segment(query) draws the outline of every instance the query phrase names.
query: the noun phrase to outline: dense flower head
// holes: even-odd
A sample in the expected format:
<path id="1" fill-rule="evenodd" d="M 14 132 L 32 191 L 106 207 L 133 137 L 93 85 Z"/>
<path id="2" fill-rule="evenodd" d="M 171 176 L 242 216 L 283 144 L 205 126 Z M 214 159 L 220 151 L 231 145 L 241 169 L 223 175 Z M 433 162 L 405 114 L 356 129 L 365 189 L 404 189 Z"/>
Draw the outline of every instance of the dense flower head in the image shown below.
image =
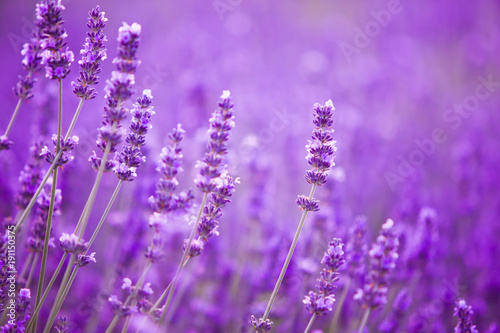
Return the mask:
<path id="1" fill-rule="evenodd" d="M 473 313 L 472 308 L 464 299 L 459 299 L 456 303 L 454 310 L 454 316 L 458 318 L 458 322 L 454 330 L 455 333 L 479 333 L 475 326 L 472 322 L 472 317 Z"/>
<path id="2" fill-rule="evenodd" d="M 349 239 L 346 245 L 346 256 L 347 270 L 350 277 L 353 278 L 360 279 L 364 275 L 365 271 L 365 258 L 368 251 L 368 247 L 365 241 L 367 222 L 366 217 L 362 216 L 358 216 L 355 220 L 354 225 L 349 232 Z"/>
<path id="3" fill-rule="evenodd" d="M 301 211 L 319 211 L 319 201 L 312 198 L 310 200 L 307 196 L 303 195 L 299 195 L 297 200 L 296 201 L 296 202 L 299 207 Z"/>
<path id="4" fill-rule="evenodd" d="M 63 233 L 61 237 L 59 239 L 61 249 L 68 253 L 76 253 L 76 254 L 85 252 L 87 250 L 88 246 L 88 242 L 84 242 L 84 240 L 79 238 L 76 234 L 71 234 Z"/>
<path id="5" fill-rule="evenodd" d="M 306 309 L 311 313 L 322 315 L 329 311 L 332 311 L 333 305 L 335 301 L 334 291 L 336 287 L 335 282 L 339 281 L 338 272 L 345 263 L 344 254 L 344 245 L 339 238 L 335 238 L 329 243 L 329 247 L 326 252 L 325 252 L 321 262 L 324 267 L 320 273 L 320 277 L 317 281 L 316 288 L 318 292 L 310 291 L 305 297 L 303 301 Z"/>
<path id="6" fill-rule="evenodd" d="M 331 100 L 329 100 L 323 105 L 316 103 L 314 106 L 314 117 L 313 124 L 315 125 L 315 129 L 313 130 L 312 139 L 306 146 L 308 153 L 306 159 L 312 168 L 311 170 L 307 171 L 305 177 L 308 183 L 315 184 L 319 186 L 325 183 L 327 174 L 326 173 L 331 167 L 335 165 L 334 160 L 334 152 L 336 151 L 335 142 L 333 139 L 333 111 L 335 109 Z"/>
<path id="7" fill-rule="evenodd" d="M 220 98 L 219 107 L 212 115 L 210 119 L 210 127 L 208 131 L 209 137 L 209 141 L 204 158 L 196 166 L 200 168 L 200 172 L 195 180 L 196 186 L 206 193 L 209 193 L 215 190 L 215 179 L 219 177 L 224 169 L 223 157 L 227 152 L 227 143 L 231 129 L 234 127 L 234 118 L 232 109 L 233 105 L 231 98 L 230 92 L 225 90 Z"/>
<path id="8" fill-rule="evenodd" d="M 215 180 L 216 186 L 215 191 L 211 193 L 208 199 L 208 204 L 203 209 L 201 219 L 196 231 L 200 240 L 206 241 L 213 236 L 218 236 L 219 234 L 218 230 L 219 220 L 222 215 L 223 208 L 230 202 L 230 198 L 235 191 L 235 187 L 239 182 L 238 178 L 234 179 L 228 175 L 227 171 L 224 171 L 219 178 Z M 203 246 L 199 243 L 195 244 L 191 244 L 190 256 L 200 255 L 203 250 Z"/>
<path id="9" fill-rule="evenodd" d="M 78 62 L 80 70 L 77 82 L 72 82 L 73 91 L 75 95 L 86 100 L 95 98 L 97 94 L 92 86 L 96 85 L 98 82 L 98 74 L 101 72 L 100 63 L 107 58 L 105 44 L 107 39 L 103 32 L 105 26 L 107 21 L 105 17 L 105 13 L 101 11 L 99 6 L 98 6 L 90 11 L 87 25 L 89 29 L 83 48 L 81 51 L 82 59 Z"/>
<path id="10" fill-rule="evenodd" d="M 44 50 L 42 53 L 42 58 L 46 68 L 46 76 L 51 79 L 63 79 L 68 75 L 70 71 L 69 67 L 74 60 L 74 53 L 67 48 L 63 51 L 64 48 L 67 44 L 66 40 L 67 36 L 66 31 L 63 26 L 62 11 L 66 8 L 61 4 L 61 0 L 44 0 L 37 5 L 36 14 L 36 24 L 40 30 L 42 38 L 42 47 Z"/>
<path id="11" fill-rule="evenodd" d="M 271 330 L 272 326 L 274 323 L 268 319 L 264 320 L 261 318 L 257 319 L 256 317 L 252 315 L 250 320 L 249 322 L 256 331 L 260 333 L 267 332 Z"/>
<path id="12" fill-rule="evenodd" d="M 184 191 L 176 193 L 178 182 L 176 177 L 178 173 L 183 171 L 181 164 L 183 156 L 180 144 L 183 139 L 185 132 L 180 124 L 169 133 L 170 145 L 163 148 L 160 155 L 160 160 L 156 169 L 162 176 L 157 182 L 155 194 L 149 198 L 149 202 L 152 208 L 157 212 L 169 213 L 186 211 L 191 207 L 194 196 L 191 190 Z"/>
<path id="13" fill-rule="evenodd" d="M 112 312 L 120 317 L 125 317 L 129 316 L 134 313 L 138 312 L 138 307 L 136 306 L 125 305 L 119 300 L 118 299 L 116 295 L 111 295 L 108 299 L 108 303 L 110 304 Z"/>
<path id="14" fill-rule="evenodd" d="M 151 123 L 151 118 L 154 113 L 152 105 L 152 98 L 151 91 L 146 89 L 141 97 L 138 98 L 131 111 L 132 119 L 128 134 L 125 140 L 128 144 L 116 157 L 118 159 L 114 171 L 116 176 L 123 181 L 132 181 L 137 175 L 135 171 L 140 166 L 141 162 L 145 162 L 145 157 L 141 152 L 140 147 L 145 144 L 145 136 L 152 127 Z"/>
<path id="15" fill-rule="evenodd" d="M 56 333 L 68 333 L 69 331 L 68 323 L 67 321 L 67 317 L 65 316 L 59 316 L 54 327 Z"/>
<path id="16" fill-rule="evenodd" d="M 74 264 L 79 267 L 83 267 L 87 265 L 92 262 L 92 263 L 96 263 L 95 254 L 97 253 L 93 252 L 89 255 L 85 254 L 78 254 L 76 257 L 75 263 Z"/>
<path id="17" fill-rule="evenodd" d="M 78 136 L 72 136 L 66 140 L 63 138 L 60 139 L 60 148 L 62 151 L 62 155 L 57 162 L 57 166 L 61 167 L 74 159 L 72 151 L 76 146 L 79 142 Z M 44 146 L 40 152 L 40 156 L 44 156 L 46 161 L 51 164 L 55 161 L 56 153 L 51 152 L 47 146 Z M 54 150 L 55 151 L 57 147 L 57 135 L 54 134 L 52 138 L 55 147 Z"/>
<path id="18" fill-rule="evenodd" d="M 377 309 L 383 306 L 387 303 L 387 297 L 388 287 L 390 280 L 390 275 L 396 266 L 396 262 L 398 258 L 399 239 L 394 230 L 394 224 L 393 220 L 389 219 L 382 225 L 379 235 L 369 252 L 369 270 L 365 278 L 365 283 L 363 287 L 358 289 L 354 297 L 364 308 Z"/>
<path id="19" fill-rule="evenodd" d="M 31 155 L 30 159 L 21 172 L 18 179 L 19 183 L 19 189 L 18 193 L 15 198 L 16 205 L 19 209 L 23 209 L 27 207 L 29 203 L 36 191 L 42 179 L 42 161 L 44 157 L 40 156 L 43 145 L 41 142 L 35 142 L 30 148 Z"/>
<path id="20" fill-rule="evenodd" d="M 13 144 L 13 141 L 9 140 L 7 136 L 3 135 L 1 136 L 0 137 L 0 151 L 5 150 L 7 150 L 11 148 Z"/>

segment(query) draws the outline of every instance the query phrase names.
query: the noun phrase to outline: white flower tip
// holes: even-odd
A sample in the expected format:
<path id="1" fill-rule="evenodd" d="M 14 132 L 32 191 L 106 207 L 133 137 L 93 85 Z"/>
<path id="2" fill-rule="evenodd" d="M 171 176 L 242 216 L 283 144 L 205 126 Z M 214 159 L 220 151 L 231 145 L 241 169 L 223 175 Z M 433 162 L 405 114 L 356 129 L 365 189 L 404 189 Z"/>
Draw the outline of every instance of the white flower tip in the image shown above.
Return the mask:
<path id="1" fill-rule="evenodd" d="M 325 107 L 326 106 L 330 108 L 335 109 L 335 108 L 331 99 L 329 100 L 325 103 Z"/>
<path id="2" fill-rule="evenodd" d="M 223 99 L 228 99 L 230 96 L 230 91 L 228 90 L 224 90 L 221 96 L 219 96 Z"/>
<path id="3" fill-rule="evenodd" d="M 144 95 L 149 98 L 152 99 L 153 97 L 150 89 L 144 89 L 143 91 L 143 95 Z"/>
<path id="4" fill-rule="evenodd" d="M 141 32 L 141 25 L 135 22 L 130 26 L 130 31 L 136 34 L 140 34 Z"/>
<path id="5" fill-rule="evenodd" d="M 389 218 L 382 226 L 383 229 L 389 229 L 393 227 L 394 226 L 394 222 L 393 220 Z"/>

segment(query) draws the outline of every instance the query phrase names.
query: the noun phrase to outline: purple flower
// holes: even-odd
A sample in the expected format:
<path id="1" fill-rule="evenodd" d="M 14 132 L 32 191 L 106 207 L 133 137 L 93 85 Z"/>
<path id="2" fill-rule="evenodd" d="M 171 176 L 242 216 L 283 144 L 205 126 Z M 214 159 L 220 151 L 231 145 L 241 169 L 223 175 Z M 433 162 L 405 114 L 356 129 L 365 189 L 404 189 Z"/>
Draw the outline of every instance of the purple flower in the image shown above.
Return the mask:
<path id="1" fill-rule="evenodd" d="M 69 331 L 67 320 L 67 317 L 65 316 L 59 316 L 57 320 L 56 324 L 54 328 L 56 332 L 57 333 L 68 333 Z"/>
<path id="2" fill-rule="evenodd" d="M 458 318 L 458 322 L 454 330 L 455 333 L 479 333 L 474 324 L 473 326 L 472 319 L 473 312 L 471 306 L 467 305 L 467 302 L 463 299 L 459 299 L 456 303 L 454 310 L 454 316 Z"/>
<path id="3" fill-rule="evenodd" d="M 74 60 L 74 54 L 66 48 L 65 52 L 63 49 L 66 45 L 66 31 L 63 27 L 62 12 L 65 8 L 61 3 L 61 0 L 44 0 L 37 5 L 36 14 L 36 23 L 40 30 L 42 38 L 42 47 L 44 50 L 42 53 L 43 63 L 46 69 L 46 77 L 53 79 L 63 79 L 68 75 L 70 71 L 69 67 Z"/>
<path id="4" fill-rule="evenodd" d="M 42 167 L 41 167 L 43 158 L 44 157 L 40 156 L 42 148 L 42 142 L 35 142 L 30 149 L 31 156 L 29 162 L 25 165 L 18 178 L 20 186 L 18 193 L 15 198 L 16 205 L 19 209 L 23 209 L 27 207 L 29 203 L 36 191 L 42 179 Z"/>
<path id="5" fill-rule="evenodd" d="M 359 301 L 363 308 L 377 309 L 387 303 L 387 296 L 390 274 L 395 268 L 398 257 L 397 251 L 399 244 L 398 238 L 394 230 L 394 223 L 390 218 L 382 225 L 380 233 L 369 252 L 370 265 L 363 288 L 359 288 L 354 296 L 355 300 Z"/>
<path id="6" fill-rule="evenodd" d="M 417 228 L 415 236 L 410 239 L 408 264 L 409 268 L 415 268 L 424 269 L 429 262 L 431 262 L 434 254 L 437 237 L 437 212 L 432 208 L 428 207 L 424 207 L 420 210 Z"/>
<path id="7" fill-rule="evenodd" d="M 150 90 L 144 90 L 142 96 L 138 98 L 131 112 L 133 116 L 131 124 L 129 128 L 129 133 L 125 140 L 129 145 L 124 147 L 122 151 L 117 156 L 118 162 L 115 162 L 116 164 L 114 171 L 116 176 L 123 181 L 131 181 L 137 176 L 135 172 L 140 163 L 145 161 L 145 157 L 141 152 L 140 147 L 145 144 L 145 136 L 152 127 L 150 123 L 152 115 L 154 115 L 152 104 L 152 96 Z"/>
<path id="8" fill-rule="evenodd" d="M 302 195 L 299 195 L 297 200 L 296 201 L 297 205 L 299 206 L 301 211 L 319 211 L 319 201 L 314 199 L 310 199 L 306 196 Z"/>
<path id="9" fill-rule="evenodd" d="M 97 94 L 92 86 L 96 85 L 98 82 L 98 74 L 101 72 L 100 63 L 107 58 L 105 46 L 107 39 L 103 32 L 107 19 L 104 15 L 106 14 L 100 11 L 100 6 L 95 6 L 97 7 L 90 11 L 87 25 L 90 30 L 87 34 L 86 40 L 82 50 L 81 49 L 82 58 L 79 62 L 80 72 L 76 82 L 71 82 L 75 95 L 86 100 L 95 98 Z"/>
<path id="10" fill-rule="evenodd" d="M 61 249 L 68 253 L 78 253 L 76 254 L 82 253 L 86 251 L 88 247 L 88 243 L 85 242 L 76 235 L 74 234 L 68 235 L 70 234 L 65 233 L 64 232 L 60 238 L 59 237 L 60 245 Z"/>
<path id="11" fill-rule="evenodd" d="M 221 175 L 224 168 L 223 157 L 227 152 L 227 143 L 231 129 L 234 127 L 234 118 L 232 109 L 233 105 L 231 99 L 230 92 L 226 90 L 222 94 L 218 103 L 219 107 L 212 115 L 210 119 L 210 127 L 208 131 L 210 140 L 207 146 L 207 150 L 203 159 L 196 166 L 200 168 L 200 172 L 195 181 L 196 185 L 205 193 L 209 193 L 215 191 L 215 179 Z"/>
<path id="12" fill-rule="evenodd" d="M 272 326 L 274 323 L 268 319 L 265 320 L 265 322 L 262 318 L 256 319 L 257 318 L 253 315 L 252 314 L 251 319 L 249 322 L 252 326 L 257 332 L 267 332 L 271 330 Z"/>
<path id="13" fill-rule="evenodd" d="M 347 269 L 349 276 L 353 279 L 361 279 L 365 272 L 365 259 L 367 252 L 367 244 L 365 243 L 366 227 L 367 222 L 365 217 L 360 216 L 355 219 L 354 226 L 350 230 L 349 235 L 349 239 L 346 245 L 346 259 Z"/>
<path id="14" fill-rule="evenodd" d="M 316 128 L 313 130 L 312 139 L 306 146 L 308 153 L 306 157 L 309 165 L 312 166 L 312 170 L 307 171 L 305 177 L 308 183 L 315 184 L 320 186 L 326 182 L 326 173 L 331 167 L 335 165 L 333 155 L 336 150 L 335 143 L 337 142 L 333 140 L 333 111 L 335 109 L 331 100 L 328 100 L 324 106 L 317 103 L 314 106 L 315 118 L 313 122 Z"/>
<path id="15" fill-rule="evenodd" d="M 326 314 L 327 311 L 332 311 L 334 301 L 335 303 L 334 291 L 336 287 L 335 282 L 339 281 L 338 272 L 345 262 L 343 249 L 344 245 L 339 238 L 334 238 L 329 244 L 329 249 L 325 252 L 321 262 L 324 266 L 323 270 L 320 273 L 320 277 L 317 281 L 316 288 L 318 292 L 310 291 L 305 297 L 303 301 L 307 310 L 318 315 Z"/>
<path id="16" fill-rule="evenodd" d="M 92 262 L 95 263 L 96 263 L 95 254 L 95 252 L 94 252 L 89 255 L 83 254 L 78 254 L 76 258 L 76 260 L 74 264 L 78 266 L 79 267 L 83 267 L 87 265 Z"/>
<path id="17" fill-rule="evenodd" d="M 392 311 L 384 321 L 378 327 L 379 331 L 388 333 L 392 333 L 399 332 L 401 322 L 409 308 L 411 304 L 412 298 L 407 289 L 404 288 L 399 291 L 394 300 L 392 304 Z"/>
<path id="18" fill-rule="evenodd" d="M 1 136 L 0 137 L 0 151 L 3 150 L 7 150 L 11 148 L 13 144 L 13 141 L 9 140 L 7 136 L 3 135 Z"/>
<path id="19" fill-rule="evenodd" d="M 74 159 L 74 156 L 72 155 L 72 151 L 76 146 L 79 142 L 79 138 L 77 136 L 73 136 L 65 140 L 62 137 L 60 140 L 60 147 L 63 152 L 61 157 L 57 162 L 57 166 L 61 167 Z M 47 146 L 44 146 L 40 152 L 40 156 L 44 156 L 46 161 L 50 164 L 52 164 L 55 158 L 56 154 L 51 152 Z M 54 150 L 56 150 L 57 144 L 57 135 L 53 134 L 52 139 L 55 147 Z"/>

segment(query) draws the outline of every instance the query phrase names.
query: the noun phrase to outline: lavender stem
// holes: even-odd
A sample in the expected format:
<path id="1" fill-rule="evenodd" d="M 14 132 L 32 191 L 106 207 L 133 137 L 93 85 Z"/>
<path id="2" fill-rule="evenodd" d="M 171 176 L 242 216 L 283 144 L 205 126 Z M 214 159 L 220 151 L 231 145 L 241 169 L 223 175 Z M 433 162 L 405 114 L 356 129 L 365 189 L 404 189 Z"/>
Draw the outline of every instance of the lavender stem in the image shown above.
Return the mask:
<path id="1" fill-rule="evenodd" d="M 334 317 L 330 326 L 329 333 L 334 333 L 338 328 L 339 321 L 341 312 L 350 287 L 351 279 L 349 278 L 348 277 L 342 293 L 335 311 Z"/>
<path id="2" fill-rule="evenodd" d="M 363 333 L 363 331 L 367 323 L 369 316 L 371 312 L 371 308 L 367 308 L 364 313 L 358 330 L 358 333 Z"/>
<path id="3" fill-rule="evenodd" d="M 204 206 L 205 207 L 208 196 L 208 192 L 205 192 L 200 207 L 195 224 L 192 229 L 190 237 L 185 247 L 183 255 L 171 284 L 172 286 L 168 295 L 166 303 L 163 311 L 157 326 L 158 329 L 162 324 L 169 306 L 178 281 L 178 278 L 183 267 L 184 267 L 186 258 L 191 247 L 192 242 L 200 221 Z"/>
<path id="4" fill-rule="evenodd" d="M 296 246 L 306 218 L 308 210 L 304 210 L 302 215 L 297 229 L 292 243 L 288 253 L 273 291 L 266 308 L 263 318 L 265 321 L 268 317 L 276 297 L 279 289 L 284 278 L 285 274 L 290 262 L 293 255 L 294 250 Z M 316 188 L 318 184 L 313 184 L 310 192 L 309 199 L 310 200 L 312 199 Z"/>
<path id="5" fill-rule="evenodd" d="M 30 252 L 23 266 L 21 273 L 19 277 L 19 280 L 22 280 L 24 277 L 33 258 L 33 252 Z"/>
<path id="6" fill-rule="evenodd" d="M 315 320 L 317 316 L 316 312 L 315 314 L 314 312 L 313 315 L 312 315 L 308 324 L 304 332 L 305 333 L 309 333 Z"/>
<path id="7" fill-rule="evenodd" d="M 16 106 L 14 111 L 7 128 L 4 134 L 4 136 L 8 136 L 13 125 L 15 119 L 20 109 L 20 107 L 22 103 L 22 98 L 19 98 L 19 99 Z"/>
<path id="8" fill-rule="evenodd" d="M 39 254 L 39 252 L 38 251 L 35 255 L 31 265 L 30 271 L 28 275 L 27 281 L 25 287 L 25 288 L 29 288 L 32 279 L 36 264 L 38 260 Z"/>

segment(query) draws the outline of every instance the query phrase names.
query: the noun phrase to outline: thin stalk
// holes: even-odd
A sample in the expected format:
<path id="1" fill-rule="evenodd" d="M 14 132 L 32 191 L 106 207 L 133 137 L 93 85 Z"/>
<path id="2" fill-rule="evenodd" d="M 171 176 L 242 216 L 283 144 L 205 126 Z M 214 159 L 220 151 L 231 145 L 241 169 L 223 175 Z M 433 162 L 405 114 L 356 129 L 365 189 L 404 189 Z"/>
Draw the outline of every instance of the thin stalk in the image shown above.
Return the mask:
<path id="1" fill-rule="evenodd" d="M 123 184 L 123 180 L 120 179 L 116 187 L 100 220 L 90 240 L 89 241 L 88 248 L 90 248 L 101 228 L 103 224 L 106 219 L 109 212 Z"/>
<path id="2" fill-rule="evenodd" d="M 158 324 L 157 328 L 161 326 L 165 317 L 167 310 L 169 306 L 177 284 L 179 275 L 180 275 L 181 271 L 185 264 L 186 259 L 196 232 L 201 218 L 202 213 L 206 203 L 208 197 L 208 193 L 204 193 L 202 201 L 197 217 L 195 224 L 192 229 L 190 237 L 187 243 L 181 260 L 178 267 L 175 275 L 171 283 L 172 285 L 171 289 L 168 294 L 167 300 Z"/>
<path id="3" fill-rule="evenodd" d="M 88 199 L 75 230 L 75 234 L 78 233 L 80 239 L 81 239 L 85 231 L 91 211 L 93 207 L 99 186 L 100 186 L 101 179 L 104 172 L 106 162 L 110 153 L 111 145 L 108 143 L 105 150 L 98 173 L 95 180 L 94 184 Z"/>
<path id="4" fill-rule="evenodd" d="M 367 323 L 369 316 L 371 312 L 371 308 L 367 308 L 365 311 L 360 324 L 358 331 L 358 333 L 363 333 L 365 327 Z"/>
<path id="5" fill-rule="evenodd" d="M 38 305 L 40 301 L 42 293 L 44 278 L 47 259 L 48 253 L 48 248 L 50 240 L 51 229 L 55 202 L 55 196 L 57 181 L 57 175 L 58 171 L 56 168 L 53 173 L 53 182 L 51 192 L 51 197 L 45 233 L 45 237 L 43 251 L 38 286 L 36 300 L 36 305 Z M 35 318 L 35 328 L 36 326 L 36 322 L 37 318 Z"/>
<path id="6" fill-rule="evenodd" d="M 22 213 L 19 219 L 14 219 L 17 221 L 15 231 L 13 232 L 17 233 L 20 227 L 25 220 L 29 214 L 37 199 L 41 191 L 45 185 L 49 178 L 51 173 L 55 169 L 58 162 L 62 155 L 62 151 L 59 151 L 56 155 L 51 165 L 47 171 L 43 179 L 29 203 Z M 71 122 L 70 126 L 66 134 L 65 139 L 66 141 L 70 137 L 79 115 L 83 106 L 83 98 L 80 102 Z"/>
<path id="7" fill-rule="evenodd" d="M 33 252 L 30 252 L 23 266 L 21 273 L 19 277 L 19 280 L 23 280 L 26 273 L 30 265 L 34 255 L 33 256 Z"/>
<path id="8" fill-rule="evenodd" d="M 29 288 L 29 287 L 31 283 L 32 279 L 36 264 L 38 260 L 39 254 L 39 252 L 37 252 L 34 257 L 28 277 L 25 287 L 25 288 Z"/>
<path id="9" fill-rule="evenodd" d="M 58 275 L 60 271 L 67 256 L 67 253 L 65 252 L 59 263 L 57 268 L 52 277 L 42 296 L 40 303 L 35 309 L 33 313 L 32 318 L 28 324 L 27 328 L 27 332 L 31 328 L 34 322 L 33 318 L 38 315 L 39 312 L 42 306 Z"/>
<path id="10" fill-rule="evenodd" d="M 309 333 L 317 316 L 317 315 L 315 312 L 311 317 L 309 322 L 304 332 L 305 333 Z"/>
<path id="11" fill-rule="evenodd" d="M 171 281 L 160 297 L 157 301 L 153 306 L 150 311 L 150 313 L 160 305 L 160 304 L 167 295 L 169 291 L 172 284 L 172 282 Z"/>
<path id="12" fill-rule="evenodd" d="M 285 275 L 287 269 L 291 260 L 301 232 L 308 212 L 309 211 L 305 210 L 302 215 L 292 243 L 285 261 L 273 291 L 266 308 L 263 318 L 265 321 L 268 317 L 280 287 Z M 309 199 L 310 200 L 312 199 L 317 185 L 313 184 L 310 192 Z"/>
<path id="13" fill-rule="evenodd" d="M 75 267 L 63 292 L 61 296 L 62 296 L 60 300 L 56 298 L 56 302 L 54 304 L 55 308 L 53 312 L 51 312 L 49 319 L 47 322 L 43 332 L 45 333 L 49 333 L 52 326 L 62 305 L 63 301 L 66 297 L 73 282 L 76 276 L 76 273 L 79 267 Z"/>
<path id="14" fill-rule="evenodd" d="M 20 109 L 20 107 L 22 103 L 22 99 L 20 97 L 19 99 L 16 106 L 14 111 L 7 128 L 4 134 L 7 138 L 13 125 L 15 119 Z"/>
<path id="15" fill-rule="evenodd" d="M 62 81 L 60 78 L 58 81 L 59 92 L 58 97 L 58 118 L 57 137 L 56 152 L 60 151 L 61 136 L 62 128 Z"/>
<path id="16" fill-rule="evenodd" d="M 337 329 L 338 331 L 338 326 L 340 318 L 340 316 L 344 303 L 348 293 L 351 281 L 352 281 L 351 278 L 348 278 L 345 285 L 335 311 L 334 317 L 330 326 L 329 333 L 334 333 Z"/>

